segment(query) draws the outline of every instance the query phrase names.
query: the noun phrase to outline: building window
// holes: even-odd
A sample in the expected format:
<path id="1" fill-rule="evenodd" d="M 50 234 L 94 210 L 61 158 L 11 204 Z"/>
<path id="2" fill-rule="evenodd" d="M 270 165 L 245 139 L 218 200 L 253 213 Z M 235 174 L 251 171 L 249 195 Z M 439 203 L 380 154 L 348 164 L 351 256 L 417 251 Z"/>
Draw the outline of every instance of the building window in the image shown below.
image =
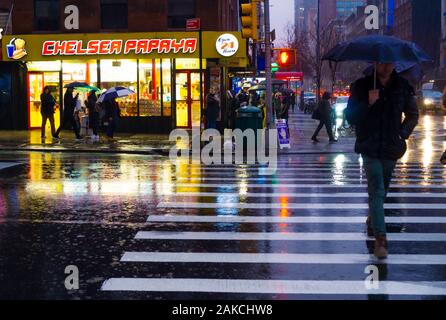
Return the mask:
<path id="1" fill-rule="evenodd" d="M 188 19 L 195 18 L 195 0 L 168 0 L 168 27 L 174 29 L 186 29 L 186 20 Z"/>
<path id="2" fill-rule="evenodd" d="M 126 116 L 134 117 L 138 116 L 137 94 L 137 81 L 138 77 L 137 60 L 100 60 L 101 80 L 101 88 L 107 89 L 118 86 L 129 88 L 136 93 L 126 97 L 118 98 L 117 101 L 120 108 L 121 116 L 128 117 Z"/>
<path id="3" fill-rule="evenodd" d="M 128 29 L 128 5 L 127 0 L 101 0 L 101 25 L 102 29 Z"/>
<path id="4" fill-rule="evenodd" d="M 140 116 L 162 116 L 161 105 L 161 61 L 158 59 L 154 59 L 152 60 L 139 60 L 139 89 L 140 95 L 139 99 L 140 105 Z"/>
<path id="5" fill-rule="evenodd" d="M 34 18 L 35 30 L 40 31 L 54 31 L 59 29 L 60 11 L 60 0 L 34 0 Z"/>

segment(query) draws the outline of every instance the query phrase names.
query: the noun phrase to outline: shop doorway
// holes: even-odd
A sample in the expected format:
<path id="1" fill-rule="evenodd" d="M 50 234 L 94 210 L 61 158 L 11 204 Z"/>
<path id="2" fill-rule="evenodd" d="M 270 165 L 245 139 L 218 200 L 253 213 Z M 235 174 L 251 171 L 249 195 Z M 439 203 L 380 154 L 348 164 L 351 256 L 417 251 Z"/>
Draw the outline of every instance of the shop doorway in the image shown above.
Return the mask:
<path id="1" fill-rule="evenodd" d="M 28 125 L 29 129 L 40 129 L 42 123 L 40 94 L 41 95 L 45 86 L 49 86 L 51 89 L 51 93 L 54 97 L 58 106 L 60 106 L 59 78 L 60 72 L 28 72 L 28 95 L 29 99 L 28 104 L 28 118 L 29 120 Z M 60 107 L 56 107 L 54 116 L 56 129 L 60 126 Z M 50 130 L 50 125 L 47 121 L 47 130 Z"/>
<path id="2" fill-rule="evenodd" d="M 200 87 L 200 73 L 191 71 L 176 71 L 176 127 L 185 128 L 200 127 L 201 118 L 200 97 L 201 92 Z"/>

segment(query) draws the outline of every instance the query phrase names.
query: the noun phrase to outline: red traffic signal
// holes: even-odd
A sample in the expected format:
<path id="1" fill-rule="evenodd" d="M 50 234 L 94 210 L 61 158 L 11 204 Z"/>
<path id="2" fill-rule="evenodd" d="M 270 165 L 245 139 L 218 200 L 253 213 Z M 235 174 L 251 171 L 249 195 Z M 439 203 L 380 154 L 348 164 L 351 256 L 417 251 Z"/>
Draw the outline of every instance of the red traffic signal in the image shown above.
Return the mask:
<path id="1" fill-rule="evenodd" d="M 280 49 L 279 51 L 277 64 L 278 63 L 280 67 L 284 68 L 285 67 L 286 68 L 294 66 L 296 63 L 296 54 L 294 49 Z"/>

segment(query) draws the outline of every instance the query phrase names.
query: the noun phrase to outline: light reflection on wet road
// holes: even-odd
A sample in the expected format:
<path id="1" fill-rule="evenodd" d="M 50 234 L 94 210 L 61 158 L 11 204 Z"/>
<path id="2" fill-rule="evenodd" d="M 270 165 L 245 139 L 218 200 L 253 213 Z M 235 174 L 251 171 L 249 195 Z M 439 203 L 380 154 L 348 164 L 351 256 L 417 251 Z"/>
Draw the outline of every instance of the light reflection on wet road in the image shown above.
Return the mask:
<path id="1" fill-rule="evenodd" d="M 1 153 L 0 161 L 17 162 L 22 164 L 0 172 L 0 298 L 84 298 L 104 299 L 109 298 L 275 298 L 279 299 L 312 298 L 438 298 L 446 296 L 446 168 L 437 163 L 441 152 L 446 146 L 444 139 L 446 120 L 425 116 L 409 144 L 409 150 L 398 166 L 388 203 L 388 226 L 391 237 L 389 262 L 379 265 L 381 281 L 396 281 L 379 295 L 369 294 L 356 284 L 363 282 L 365 265 L 377 262 L 369 257 L 372 243 L 365 237 L 363 221 L 367 213 L 366 183 L 360 159 L 353 154 L 309 155 L 284 155 L 279 158 L 279 168 L 275 176 L 259 176 L 256 166 L 205 166 L 183 162 L 171 162 L 166 158 L 154 156 L 53 153 Z M 81 289 L 68 292 L 63 285 L 66 265 L 77 265 L 80 271 Z M 406 281 L 425 281 L 425 287 L 417 291 L 401 284 Z M 346 288 L 343 283 L 332 282 L 332 287 L 345 294 L 339 296 L 322 282 L 322 281 L 355 281 Z M 139 293 L 130 278 L 141 278 Z M 212 261 L 212 255 L 207 253 L 220 253 L 221 261 Z M 188 279 L 197 279 L 192 293 Z M 298 119 L 297 124 L 308 124 L 310 119 Z M 157 284 L 156 279 L 164 279 L 163 287 Z M 239 280 L 234 283 L 215 280 Z M 408 297 L 400 294 L 408 289 Z M 425 264 L 417 264 L 421 257 Z"/>

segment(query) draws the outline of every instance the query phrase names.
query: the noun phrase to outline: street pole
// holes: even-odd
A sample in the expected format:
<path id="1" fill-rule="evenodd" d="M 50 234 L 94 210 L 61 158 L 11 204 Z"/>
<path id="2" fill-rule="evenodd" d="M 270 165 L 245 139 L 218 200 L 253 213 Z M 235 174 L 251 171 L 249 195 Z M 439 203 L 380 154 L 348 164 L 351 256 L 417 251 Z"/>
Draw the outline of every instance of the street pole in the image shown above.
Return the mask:
<path id="1" fill-rule="evenodd" d="M 317 83 L 317 87 L 316 94 L 317 103 L 319 103 L 320 99 L 321 83 L 321 55 L 320 48 L 321 50 L 320 35 L 320 0 L 318 0 L 317 5 L 317 40 L 316 47 L 317 45 L 316 52 L 316 57 L 317 61 L 316 65 L 317 67 L 316 74 L 317 80 L 316 78 Z"/>
<path id="2" fill-rule="evenodd" d="M 265 59 L 266 87 L 266 95 L 267 117 L 267 127 L 272 129 L 273 123 L 273 117 L 272 94 L 272 85 L 271 62 L 271 45 L 270 22 L 270 7 L 269 0 L 264 0 L 264 7 L 265 29 L 265 55 L 266 55 Z"/>

